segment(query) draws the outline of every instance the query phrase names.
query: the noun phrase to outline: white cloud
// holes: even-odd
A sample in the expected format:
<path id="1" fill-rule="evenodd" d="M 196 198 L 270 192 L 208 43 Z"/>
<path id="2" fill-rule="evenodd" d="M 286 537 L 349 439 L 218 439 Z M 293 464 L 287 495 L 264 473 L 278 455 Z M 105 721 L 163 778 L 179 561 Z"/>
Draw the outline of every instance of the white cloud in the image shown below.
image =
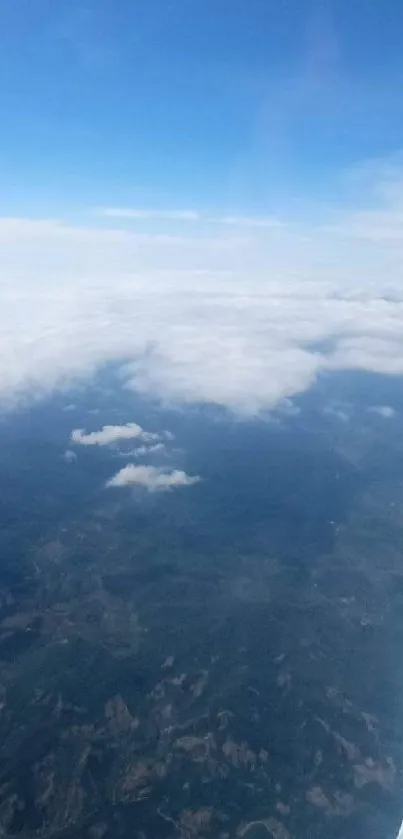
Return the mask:
<path id="1" fill-rule="evenodd" d="M 329 405 L 324 408 L 323 414 L 330 416 L 341 421 L 345 423 L 349 422 L 350 416 L 347 410 L 337 406 Z"/>
<path id="2" fill-rule="evenodd" d="M 273 217 L 245 216 L 232 216 L 210 217 L 208 220 L 215 223 L 248 228 L 278 228 L 283 226 L 281 222 Z"/>
<path id="3" fill-rule="evenodd" d="M 390 406 L 386 405 L 377 405 L 373 406 L 369 409 L 371 413 L 374 413 L 386 419 L 390 419 L 394 417 L 396 413 L 395 409 Z"/>
<path id="4" fill-rule="evenodd" d="M 165 450 L 165 444 L 160 442 L 150 446 L 141 446 L 133 450 L 130 454 L 136 457 L 142 457 L 146 455 L 161 453 Z"/>
<path id="5" fill-rule="evenodd" d="M 213 215 L 194 210 L 152 209 L 147 209 L 124 207 L 100 207 L 95 210 L 96 215 L 111 219 L 126 220 L 150 220 L 173 221 L 193 221 L 204 222 L 208 224 L 220 224 L 238 227 L 253 228 L 276 228 L 284 226 L 279 220 L 273 217 L 269 216 L 225 215 Z"/>
<path id="6" fill-rule="evenodd" d="M 97 214 L 108 218 L 142 220 L 158 219 L 172 221 L 197 221 L 201 216 L 198 212 L 190 210 L 153 210 L 129 208 L 109 207 L 96 209 Z"/>
<path id="7" fill-rule="evenodd" d="M 72 432 L 71 439 L 74 443 L 87 446 L 98 445 L 109 445 L 121 441 L 135 439 L 135 438 L 144 441 L 151 441 L 159 439 L 159 435 L 154 433 L 146 432 L 137 423 L 127 423 L 129 424 L 119 426 L 115 425 L 104 425 L 101 430 L 87 433 L 82 429 L 77 429 Z"/>
<path id="8" fill-rule="evenodd" d="M 245 237 L 229 223 L 189 236 L 184 223 L 179 237 L 152 233 L 138 234 L 126 229 L 85 228 L 55 220 L 0 219 L 2 262 L 0 274 L 0 403 L 4 405 L 24 396 L 40 395 L 90 375 L 104 362 L 125 360 L 125 381 L 142 393 L 165 400 L 184 403 L 215 402 L 245 415 L 269 409 L 307 389 L 321 372 L 354 369 L 403 376 L 403 235 L 361 237 L 362 227 L 373 225 L 375 210 L 340 213 L 336 223 L 308 223 L 250 229 Z M 378 230 L 390 224 L 398 232 L 401 212 L 396 191 L 376 209 Z"/>
<path id="9" fill-rule="evenodd" d="M 298 416 L 301 412 L 300 407 L 294 404 L 291 400 L 286 398 L 279 404 L 278 411 L 281 415 L 289 417 L 293 417 Z"/>
<path id="10" fill-rule="evenodd" d="M 183 470 L 175 470 L 170 472 L 148 465 L 137 465 L 129 464 L 118 472 L 118 473 L 106 483 L 108 487 L 142 486 L 150 492 L 160 491 L 168 491 L 176 488 L 193 485 L 200 481 L 200 477 L 187 475 Z"/>

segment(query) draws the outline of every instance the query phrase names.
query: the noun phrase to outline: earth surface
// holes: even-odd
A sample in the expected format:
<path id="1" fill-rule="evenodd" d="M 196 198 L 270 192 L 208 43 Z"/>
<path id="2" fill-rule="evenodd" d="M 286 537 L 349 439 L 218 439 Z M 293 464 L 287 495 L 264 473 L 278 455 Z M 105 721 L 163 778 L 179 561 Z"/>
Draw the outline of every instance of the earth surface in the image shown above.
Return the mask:
<path id="1" fill-rule="evenodd" d="M 395 380 L 355 374 L 323 378 L 311 392 L 258 420 L 235 417 L 209 406 L 177 410 L 141 400 L 120 386 L 114 370 L 105 370 L 92 384 L 2 414 L 0 432 L 0 836 L 24 839 L 209 839 L 395 839 L 403 814 L 403 385 Z M 200 476 L 200 482 L 168 492 L 148 492 L 141 488 L 106 488 L 109 478 L 137 456 L 132 440 L 102 447 L 72 445 L 71 431 L 135 421 L 152 432 L 170 431 L 164 449 L 148 455 L 146 462 Z"/>

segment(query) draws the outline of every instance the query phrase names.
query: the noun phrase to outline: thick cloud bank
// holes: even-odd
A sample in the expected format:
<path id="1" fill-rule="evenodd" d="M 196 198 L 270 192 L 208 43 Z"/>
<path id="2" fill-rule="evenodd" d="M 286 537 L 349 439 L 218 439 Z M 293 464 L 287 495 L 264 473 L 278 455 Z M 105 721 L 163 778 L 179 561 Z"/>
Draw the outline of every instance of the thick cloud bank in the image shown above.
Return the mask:
<path id="1" fill-rule="evenodd" d="M 80 226 L 60 222 L 13 219 L 0 219 L 1 270 L 0 275 L 0 403 L 14 403 L 20 396 L 37 395 L 86 376 L 106 361 L 122 361 L 127 382 L 142 393 L 177 402 L 215 402 L 241 413 L 255 413 L 307 389 L 321 371 L 356 369 L 396 375 L 403 373 L 403 234 L 401 210 L 388 208 L 346 215 L 326 227 L 266 226 L 237 226 L 186 221 L 180 231 L 144 233 L 128 228 Z M 87 445 L 104 442 L 111 432 L 106 430 L 74 440 Z"/>

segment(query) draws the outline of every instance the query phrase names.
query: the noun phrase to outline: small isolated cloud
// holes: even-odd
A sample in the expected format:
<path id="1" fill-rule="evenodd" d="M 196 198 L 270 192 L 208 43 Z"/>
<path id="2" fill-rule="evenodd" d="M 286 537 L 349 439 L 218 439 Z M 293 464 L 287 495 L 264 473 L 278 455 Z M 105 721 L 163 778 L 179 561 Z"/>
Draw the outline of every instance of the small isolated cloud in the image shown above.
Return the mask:
<path id="1" fill-rule="evenodd" d="M 386 419 L 391 419 L 396 415 L 396 411 L 393 407 L 385 405 L 378 405 L 372 407 L 369 409 L 371 413 L 374 413 Z"/>
<path id="2" fill-rule="evenodd" d="M 181 470 L 176 470 L 168 472 L 156 467 L 148 465 L 138 465 L 128 464 L 106 483 L 106 487 L 111 487 L 142 486 L 150 492 L 156 492 L 169 491 L 175 488 L 194 485 L 200 481 L 200 476 L 190 476 Z"/>
<path id="3" fill-rule="evenodd" d="M 74 451 L 67 449 L 64 454 L 64 459 L 67 463 L 71 463 L 75 461 L 77 457 L 76 453 Z"/>
<path id="4" fill-rule="evenodd" d="M 124 440 L 137 439 L 146 442 L 156 441 L 160 439 L 160 435 L 153 433 L 144 431 L 141 426 L 135 423 L 129 423 L 121 426 L 115 425 L 104 425 L 101 430 L 87 433 L 82 429 L 77 429 L 72 432 L 71 439 L 74 443 L 87 446 L 100 445 L 109 445 Z"/>
<path id="5" fill-rule="evenodd" d="M 325 407 L 323 412 L 325 415 L 333 417 L 345 423 L 349 422 L 350 418 L 348 411 L 348 407 L 338 407 L 330 405 Z"/>
<path id="6" fill-rule="evenodd" d="M 301 413 L 301 408 L 294 403 L 291 399 L 285 398 L 279 405 L 277 410 L 279 414 L 290 417 L 297 416 Z"/>
<path id="7" fill-rule="evenodd" d="M 164 443 L 160 442 L 149 446 L 144 445 L 137 448 L 137 449 L 133 450 L 132 455 L 139 457 L 146 455 L 161 453 L 165 451 L 165 447 Z"/>

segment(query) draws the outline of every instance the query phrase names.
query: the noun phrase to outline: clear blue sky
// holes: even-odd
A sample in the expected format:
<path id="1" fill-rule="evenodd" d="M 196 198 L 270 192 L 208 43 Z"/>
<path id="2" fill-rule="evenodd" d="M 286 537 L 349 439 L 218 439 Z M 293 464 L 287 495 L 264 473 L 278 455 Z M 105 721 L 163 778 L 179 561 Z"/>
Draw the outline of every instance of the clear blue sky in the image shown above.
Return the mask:
<path id="1" fill-rule="evenodd" d="M 335 0 L 331 2 L 292 0 L 79 0 L 3 0 L 0 8 L 1 214 L 45 213 L 101 204 L 155 207 L 224 208 L 265 213 L 310 196 L 331 195 L 340 172 L 364 160 L 392 155 L 403 146 L 403 4 L 397 0 Z"/>

